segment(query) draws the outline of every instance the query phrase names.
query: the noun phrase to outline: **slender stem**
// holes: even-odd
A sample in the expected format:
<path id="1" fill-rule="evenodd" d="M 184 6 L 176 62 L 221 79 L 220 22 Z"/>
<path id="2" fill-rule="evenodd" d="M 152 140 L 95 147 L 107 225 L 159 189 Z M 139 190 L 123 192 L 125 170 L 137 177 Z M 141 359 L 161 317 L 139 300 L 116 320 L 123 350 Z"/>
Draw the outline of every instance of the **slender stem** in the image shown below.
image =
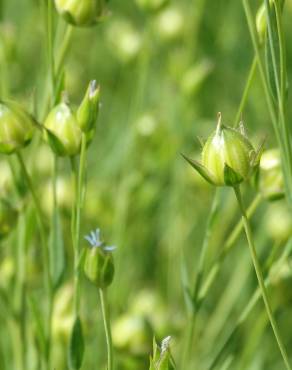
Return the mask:
<path id="1" fill-rule="evenodd" d="M 209 242 L 214 221 L 218 208 L 218 190 L 216 190 L 213 199 L 212 203 L 211 208 L 207 222 L 206 229 L 202 246 L 199 258 L 198 269 L 195 280 L 194 285 L 194 289 L 192 295 L 193 307 L 194 307 L 188 328 L 187 338 L 186 343 L 184 347 L 184 351 L 182 364 L 182 368 L 186 369 L 189 362 L 189 358 L 193 341 L 196 319 L 199 307 L 198 302 L 199 292 L 201 287 L 204 269 L 206 257 L 209 245 Z"/>
<path id="2" fill-rule="evenodd" d="M 256 56 L 254 56 L 249 71 L 246 84 L 242 95 L 238 110 L 237 111 L 235 118 L 234 125 L 237 125 L 239 121 L 242 114 L 244 108 L 246 104 L 247 97 L 254 78 L 257 64 L 257 60 Z"/>
<path id="3" fill-rule="evenodd" d="M 81 256 L 80 243 L 80 233 L 81 211 L 83 205 L 84 193 L 85 170 L 86 164 L 86 136 L 83 132 L 82 136 L 81 149 L 79 167 L 78 172 L 74 164 L 72 170 L 75 175 L 76 193 L 76 197 L 75 206 L 73 210 L 72 219 L 72 234 L 73 238 L 74 260 L 74 313 L 76 317 L 79 316 L 80 306 L 80 260 Z M 74 163 L 73 159 L 71 163 Z"/>
<path id="4" fill-rule="evenodd" d="M 245 209 L 242 198 L 241 193 L 239 186 L 235 186 L 234 190 L 238 203 L 242 216 L 245 231 L 249 247 L 253 263 L 257 277 L 262 296 L 266 309 L 274 334 L 285 364 L 287 369 L 291 370 L 291 368 L 286 350 L 283 343 L 278 327 L 274 317 L 267 293 L 260 264 L 258 258 L 253 238 L 251 229 Z"/>
<path id="5" fill-rule="evenodd" d="M 51 92 L 52 100 L 54 100 L 55 90 L 55 86 L 56 82 L 55 77 L 55 63 L 53 43 L 53 4 L 52 0 L 47 0 L 47 33 L 46 31 L 47 36 L 48 56 L 51 84 Z"/>
<path id="6" fill-rule="evenodd" d="M 48 370 L 50 369 L 50 353 L 51 333 L 52 311 L 52 303 L 53 295 L 52 282 L 50 272 L 50 265 L 49 248 L 46 240 L 46 236 L 45 225 L 44 226 L 42 211 L 40 207 L 40 202 L 37 195 L 32 182 L 24 161 L 20 152 L 18 151 L 16 154 L 18 160 L 23 174 L 27 185 L 31 194 L 35 208 L 38 222 L 41 241 L 43 252 L 44 278 L 44 282 L 46 290 L 48 302 L 47 307 L 46 332 L 47 350 L 45 354 L 46 360 L 46 365 Z"/>
<path id="7" fill-rule="evenodd" d="M 257 287 L 236 322 L 224 341 L 221 344 L 218 351 L 208 367 L 207 370 L 213 370 L 217 365 L 223 353 L 233 338 L 258 302 L 261 297 L 261 292 L 259 287 Z M 290 254 L 292 250 L 292 238 L 286 245 L 281 255 L 271 266 L 271 271 L 275 266 L 278 270 L 282 267 L 284 262 Z M 269 286 L 271 282 L 269 274 L 265 279 L 265 285 Z M 268 258 L 267 263 L 271 262 L 271 254 Z"/>
<path id="8" fill-rule="evenodd" d="M 107 349 L 107 370 L 113 370 L 113 351 L 112 340 L 110 323 L 110 319 L 106 292 L 104 289 L 99 289 L 99 293 L 100 297 L 101 305 L 103 320 L 106 339 Z"/>
<path id="9" fill-rule="evenodd" d="M 17 245 L 18 243 L 17 258 L 17 287 L 16 285 L 17 293 L 17 307 L 18 321 L 19 339 L 20 337 L 18 350 L 20 353 L 20 358 L 21 362 L 20 367 L 23 370 L 26 368 L 25 360 L 26 354 L 26 319 L 25 294 L 26 296 L 25 277 L 26 256 L 25 249 L 25 225 L 26 225 L 24 216 L 20 216 L 19 220 L 18 229 L 18 238 Z"/>

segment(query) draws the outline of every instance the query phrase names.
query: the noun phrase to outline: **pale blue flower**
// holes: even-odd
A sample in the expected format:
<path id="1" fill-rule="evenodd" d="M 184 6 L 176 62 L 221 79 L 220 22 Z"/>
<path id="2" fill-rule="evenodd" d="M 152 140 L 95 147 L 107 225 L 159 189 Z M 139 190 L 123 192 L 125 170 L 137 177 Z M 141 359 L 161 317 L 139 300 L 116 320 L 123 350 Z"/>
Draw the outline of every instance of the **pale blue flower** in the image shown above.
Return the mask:
<path id="1" fill-rule="evenodd" d="M 97 228 L 95 231 L 91 231 L 90 234 L 89 234 L 84 237 L 89 243 L 93 248 L 102 248 L 103 251 L 110 252 L 114 251 L 116 248 L 116 246 L 108 246 L 101 240 L 100 235 L 100 229 Z"/>

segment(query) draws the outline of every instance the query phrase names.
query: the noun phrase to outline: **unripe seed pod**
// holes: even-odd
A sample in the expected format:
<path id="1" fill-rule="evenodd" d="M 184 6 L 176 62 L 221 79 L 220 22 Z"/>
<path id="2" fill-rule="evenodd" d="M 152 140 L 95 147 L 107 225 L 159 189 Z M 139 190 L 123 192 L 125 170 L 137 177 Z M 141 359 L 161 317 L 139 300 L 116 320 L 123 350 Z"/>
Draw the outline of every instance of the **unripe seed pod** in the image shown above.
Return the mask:
<path id="1" fill-rule="evenodd" d="M 263 152 L 261 160 L 258 175 L 257 177 L 259 190 L 264 197 L 269 200 L 276 200 L 280 199 L 284 197 L 284 183 L 282 170 L 281 166 L 281 162 L 280 153 L 278 149 L 273 149 Z"/>
<path id="2" fill-rule="evenodd" d="M 89 85 L 85 95 L 78 109 L 77 114 L 77 121 L 80 128 L 84 133 L 89 134 L 91 131 L 95 131 L 95 125 L 98 115 L 99 111 L 100 91 L 95 80 L 92 80 Z"/>
<path id="3" fill-rule="evenodd" d="M 16 225 L 17 217 L 18 213 L 16 209 L 12 207 L 10 203 L 3 199 L 0 199 L 0 239 L 1 239 L 8 235 L 14 227 Z"/>
<path id="4" fill-rule="evenodd" d="M 99 239 L 100 232 L 98 228 L 97 230 L 86 237 L 90 244 L 90 247 L 86 249 L 84 263 L 84 272 L 87 278 L 98 288 L 103 289 L 107 287 L 112 283 L 114 275 L 114 266 L 113 257 L 111 251 L 115 249 L 115 247 L 107 246 Z"/>
<path id="5" fill-rule="evenodd" d="M 31 140 L 33 134 L 34 126 L 34 122 L 32 117 L 21 107 L 17 104 L 13 102 L 0 102 L 0 153 L 10 154 L 23 147 L 27 145 Z"/>
<path id="6" fill-rule="evenodd" d="M 55 0 L 56 9 L 60 15 L 64 17 L 67 22 L 77 26 L 90 26 L 95 24 L 98 20 L 98 19 L 102 14 L 104 6 L 104 0 Z"/>
<path id="7" fill-rule="evenodd" d="M 62 156 L 73 156 L 79 153 L 80 149 L 81 139 L 82 133 L 80 129 L 76 118 L 68 104 L 63 102 L 58 105 L 52 109 L 47 118 L 44 124 L 45 132 L 44 136 L 46 141 L 48 142 L 52 149 L 57 155 Z"/>
<path id="8" fill-rule="evenodd" d="M 201 163 L 191 160 L 184 156 L 187 161 L 208 181 L 212 184 L 218 186 L 234 186 L 245 180 L 248 180 L 259 164 L 262 146 L 256 152 L 249 140 L 245 135 L 242 127 L 238 130 L 221 124 L 221 114 L 219 114 L 217 129 L 208 139 L 203 148 L 202 155 L 202 161 Z"/>

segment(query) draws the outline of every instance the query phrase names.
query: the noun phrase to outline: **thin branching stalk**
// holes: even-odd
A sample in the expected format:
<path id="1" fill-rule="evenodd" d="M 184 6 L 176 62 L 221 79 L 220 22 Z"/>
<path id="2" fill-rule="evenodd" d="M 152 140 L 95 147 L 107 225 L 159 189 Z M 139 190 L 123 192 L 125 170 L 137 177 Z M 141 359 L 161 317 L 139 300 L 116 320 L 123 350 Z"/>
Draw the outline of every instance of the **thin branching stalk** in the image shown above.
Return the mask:
<path id="1" fill-rule="evenodd" d="M 272 328 L 280 351 L 287 369 L 291 370 L 291 368 L 287 353 L 276 322 L 269 300 L 261 268 L 254 243 L 253 237 L 250 225 L 243 202 L 239 186 L 235 186 L 234 190 L 241 213 L 244 227 L 252 259 L 254 267 L 257 277 L 261 293 Z"/>

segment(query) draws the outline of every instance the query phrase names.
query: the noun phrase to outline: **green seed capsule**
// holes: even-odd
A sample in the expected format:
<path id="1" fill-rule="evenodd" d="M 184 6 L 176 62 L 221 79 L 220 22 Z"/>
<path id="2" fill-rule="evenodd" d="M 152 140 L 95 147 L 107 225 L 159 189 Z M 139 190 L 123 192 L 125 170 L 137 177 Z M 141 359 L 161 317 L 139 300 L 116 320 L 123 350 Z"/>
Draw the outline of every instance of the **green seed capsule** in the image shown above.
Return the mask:
<path id="1" fill-rule="evenodd" d="M 99 288 L 105 288 L 111 284 L 114 276 L 114 267 L 113 258 L 111 254 L 103 251 L 102 249 L 94 247 L 86 249 L 86 252 L 84 266 L 84 270 L 85 274 L 90 281 Z"/>
<path id="2" fill-rule="evenodd" d="M 95 125 L 98 115 L 99 111 L 100 91 L 95 80 L 92 80 L 89 85 L 85 95 L 78 109 L 77 114 L 77 121 L 80 128 L 84 133 L 89 134 L 93 131 L 95 131 Z"/>
<path id="3" fill-rule="evenodd" d="M 76 118 L 68 104 L 63 102 L 58 105 L 52 109 L 47 118 L 44 124 L 45 132 L 44 136 L 46 141 L 48 142 L 52 149 L 57 155 L 62 156 L 73 156 L 78 154 L 80 150 L 81 139 L 82 133 L 80 129 Z"/>
<path id="4" fill-rule="evenodd" d="M 76 26 L 90 26 L 95 24 L 98 20 L 98 19 L 102 14 L 104 7 L 104 0 L 55 0 L 56 9 L 61 16 L 63 16 L 66 21 Z"/>
<path id="5" fill-rule="evenodd" d="M 12 230 L 16 224 L 17 218 L 18 213 L 16 209 L 12 207 L 10 203 L 3 199 L 0 199 L 0 239 L 1 239 L 8 235 Z"/>
<path id="6" fill-rule="evenodd" d="M 34 122 L 32 117 L 21 107 L 17 104 L 13 102 L 0 102 L 0 153 L 10 154 L 23 147 L 27 145 L 31 140 L 33 134 L 34 126 Z"/>
<path id="7" fill-rule="evenodd" d="M 280 199 L 284 197 L 284 183 L 279 150 L 277 149 L 266 150 L 262 155 L 258 175 L 258 186 L 261 193 L 266 199 L 271 200 L 276 200 Z"/>
<path id="8" fill-rule="evenodd" d="M 221 124 L 221 115 L 220 113 L 216 131 L 209 137 L 203 148 L 202 155 L 202 162 L 200 163 L 192 160 L 184 156 L 187 161 L 208 181 L 212 184 L 218 186 L 234 186 L 244 181 L 249 179 L 254 170 L 258 167 L 261 153 L 261 146 L 256 152 L 244 133 L 242 128 L 238 130 L 225 126 Z"/>
<path id="9" fill-rule="evenodd" d="M 114 275 L 114 265 L 112 253 L 111 252 L 116 248 L 113 246 L 106 246 L 100 239 L 100 230 L 98 229 L 95 231 L 93 231 L 88 235 L 84 238 L 90 243 L 90 247 L 86 249 L 85 255 L 84 266 L 84 272 L 88 279 L 95 285 L 99 288 L 103 289 L 109 286 L 112 282 Z"/>

